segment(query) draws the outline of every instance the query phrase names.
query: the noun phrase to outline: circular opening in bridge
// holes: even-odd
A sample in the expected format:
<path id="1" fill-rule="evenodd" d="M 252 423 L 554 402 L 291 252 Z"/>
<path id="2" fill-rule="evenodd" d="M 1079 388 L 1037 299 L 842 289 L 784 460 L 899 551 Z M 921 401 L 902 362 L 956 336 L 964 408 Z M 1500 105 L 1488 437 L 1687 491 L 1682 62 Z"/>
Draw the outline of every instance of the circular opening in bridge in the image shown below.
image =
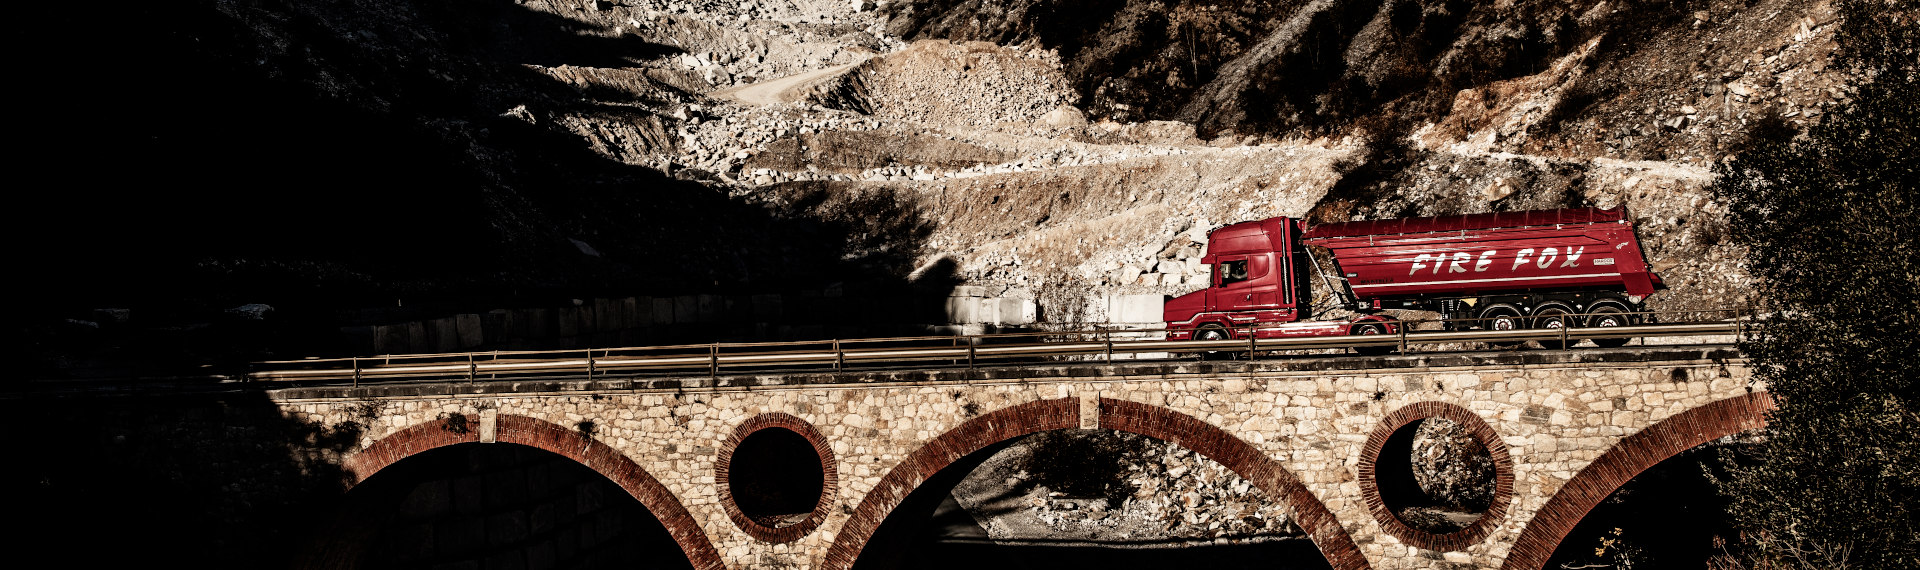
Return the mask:
<path id="1" fill-rule="evenodd" d="M 1462 530 L 1482 516 L 1491 504 L 1495 478 L 1492 458 L 1483 444 L 1458 423 L 1444 418 L 1428 418 L 1408 424 L 1395 431 L 1382 449 L 1376 472 L 1381 498 L 1400 521 L 1410 527 L 1434 534 L 1445 534 Z"/>
<path id="2" fill-rule="evenodd" d="M 1504 446 L 1490 428 L 1472 412 L 1451 404 L 1424 402 L 1393 412 L 1369 440 L 1362 463 L 1363 492 L 1367 494 L 1370 509 L 1386 531 L 1408 543 L 1432 550 L 1458 550 L 1482 538 L 1501 517 L 1511 494 L 1511 461 Z"/>
<path id="3" fill-rule="evenodd" d="M 824 476 L 818 457 L 810 443 L 798 433 L 783 428 L 771 428 L 755 432 L 742 441 L 734 452 L 728 485 L 736 503 L 747 516 L 762 526 L 777 528 L 793 525 L 801 521 L 814 509 L 823 490 Z"/>
<path id="4" fill-rule="evenodd" d="M 764 414 L 743 424 L 729 440 L 717 466 L 716 481 L 721 486 L 729 514 L 741 528 L 757 538 L 771 542 L 786 542 L 798 539 L 824 519 L 835 477 L 831 452 L 815 429 L 798 418 L 784 414 Z"/>

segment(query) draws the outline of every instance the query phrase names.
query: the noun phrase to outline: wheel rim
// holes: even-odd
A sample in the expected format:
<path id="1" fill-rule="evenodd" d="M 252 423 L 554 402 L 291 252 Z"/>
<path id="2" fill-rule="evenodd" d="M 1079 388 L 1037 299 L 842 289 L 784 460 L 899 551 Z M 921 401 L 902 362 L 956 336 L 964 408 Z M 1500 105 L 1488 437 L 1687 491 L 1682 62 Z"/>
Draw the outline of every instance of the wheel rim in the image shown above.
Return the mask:
<path id="1" fill-rule="evenodd" d="M 1513 330 L 1515 327 L 1513 316 L 1503 315 L 1494 319 L 1491 324 L 1492 330 L 1506 331 Z"/>
<path id="2" fill-rule="evenodd" d="M 1215 340 L 1221 340 L 1225 337 L 1219 329 L 1207 329 L 1200 332 L 1200 340 L 1212 341 Z"/>

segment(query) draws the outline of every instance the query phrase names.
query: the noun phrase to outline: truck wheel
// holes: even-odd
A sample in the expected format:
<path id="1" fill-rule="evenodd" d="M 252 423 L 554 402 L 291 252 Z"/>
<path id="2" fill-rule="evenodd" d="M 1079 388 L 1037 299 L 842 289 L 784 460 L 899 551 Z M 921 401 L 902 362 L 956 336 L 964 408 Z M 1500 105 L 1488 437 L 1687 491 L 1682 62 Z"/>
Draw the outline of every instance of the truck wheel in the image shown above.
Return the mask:
<path id="1" fill-rule="evenodd" d="M 1609 328 L 1629 325 L 1628 315 L 1617 307 L 1607 306 L 1593 308 L 1587 322 L 1587 326 L 1593 328 Z M 1597 346 L 1605 348 L 1617 348 L 1625 345 L 1632 339 L 1626 338 L 1595 338 L 1591 341 Z"/>
<path id="2" fill-rule="evenodd" d="M 1510 305 L 1504 304 L 1497 304 L 1488 308 L 1480 314 L 1481 324 L 1486 330 L 1511 331 L 1524 328 L 1518 309 Z M 1492 347 L 1500 349 L 1511 349 L 1519 346 L 1522 342 L 1510 341 L 1501 341 L 1497 342 L 1488 342 Z"/>
<path id="3" fill-rule="evenodd" d="M 1208 341 L 1227 340 L 1229 336 L 1226 330 L 1216 325 L 1210 325 L 1200 328 L 1194 335 L 1194 339 Z M 1225 351 L 1205 351 L 1200 353 L 1203 360 L 1211 360 L 1232 359 L 1232 353 Z"/>
<path id="4" fill-rule="evenodd" d="M 1370 336 L 1384 334 L 1384 329 L 1379 323 L 1362 323 L 1354 327 L 1350 334 L 1354 336 Z M 1388 354 L 1395 350 L 1395 347 L 1387 346 L 1357 346 L 1351 347 L 1354 352 L 1367 356 L 1376 356 Z"/>
<path id="5" fill-rule="evenodd" d="M 1546 329 L 1558 332 L 1567 328 L 1570 323 L 1569 312 L 1562 307 L 1546 307 L 1538 310 L 1534 319 L 1536 328 Z M 1563 349 L 1577 343 L 1580 339 L 1570 338 L 1564 341 L 1558 339 L 1537 341 L 1543 348 L 1554 350 Z"/>

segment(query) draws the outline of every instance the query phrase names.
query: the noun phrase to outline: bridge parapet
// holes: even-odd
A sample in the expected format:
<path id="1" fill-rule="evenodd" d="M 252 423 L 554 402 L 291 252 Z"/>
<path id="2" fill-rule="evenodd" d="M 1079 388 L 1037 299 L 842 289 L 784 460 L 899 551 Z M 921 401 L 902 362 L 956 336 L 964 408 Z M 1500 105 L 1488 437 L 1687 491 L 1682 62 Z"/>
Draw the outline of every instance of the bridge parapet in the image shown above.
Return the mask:
<path id="1" fill-rule="evenodd" d="M 1046 430 L 1097 427 L 1130 431 L 1188 446 L 1231 468 L 1285 503 L 1336 568 L 1486 567 L 1545 562 L 1537 544 L 1523 545 L 1526 560 L 1509 561 L 1523 534 L 1554 544 L 1588 507 L 1553 506 L 1555 531 L 1527 528 L 1544 506 L 1581 503 L 1558 495 L 1571 486 L 1596 501 L 1639 471 L 1582 472 L 1607 453 L 1631 455 L 1641 463 L 1677 445 L 1753 427 L 1765 401 L 1755 399 L 1744 358 L 1726 347 L 1647 347 L 1630 349 L 1223 362 L 1059 364 L 968 370 L 878 371 L 673 378 L 640 377 L 469 383 L 463 378 L 442 382 L 281 389 L 270 393 L 290 415 L 328 425 L 356 420 L 370 427 L 347 465 L 377 466 L 449 442 L 511 441 L 544 447 L 581 460 L 628 487 L 662 519 L 699 567 L 756 568 L 788 567 L 847 568 L 883 519 L 913 488 L 962 456 L 1003 440 Z M 1380 512 L 1369 442 L 1430 410 L 1457 410 L 1484 424 L 1479 436 L 1511 457 L 1499 474 L 1502 509 L 1490 509 L 1474 536 L 1435 541 L 1409 535 Z M 741 425 L 766 414 L 785 414 L 813 426 L 836 475 L 822 519 L 811 531 L 782 543 L 769 542 L 742 529 L 716 484 L 727 479 L 722 453 Z M 1644 451 L 1619 449 L 1628 438 L 1658 424 L 1677 434 Z M 1699 418 L 1687 413 L 1730 399 L 1746 404 Z M 502 437 L 506 426 L 540 426 L 538 438 Z M 677 503 L 684 516 L 656 506 L 665 500 Z M 399 454 L 372 462 L 360 457 L 368 453 Z"/>

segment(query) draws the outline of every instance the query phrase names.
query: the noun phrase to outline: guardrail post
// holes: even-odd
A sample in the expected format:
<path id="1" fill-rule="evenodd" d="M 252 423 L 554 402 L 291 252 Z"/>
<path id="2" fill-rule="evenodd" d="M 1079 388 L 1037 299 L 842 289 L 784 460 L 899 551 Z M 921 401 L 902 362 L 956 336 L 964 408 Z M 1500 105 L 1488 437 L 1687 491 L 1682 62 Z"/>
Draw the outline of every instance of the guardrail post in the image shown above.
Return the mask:
<path id="1" fill-rule="evenodd" d="M 1563 318 L 1560 330 L 1560 345 L 1562 349 L 1572 348 L 1568 341 L 1568 322 Z"/>
<path id="2" fill-rule="evenodd" d="M 592 349 L 586 349 L 587 371 L 587 379 L 592 382 L 595 372 L 595 362 Z"/>
<path id="3" fill-rule="evenodd" d="M 355 356 L 352 360 L 353 366 L 352 385 L 356 388 L 361 377 L 361 368 L 359 364 L 359 358 Z"/>
<path id="4" fill-rule="evenodd" d="M 1407 336 L 1408 326 L 1405 321 L 1401 321 L 1394 327 L 1398 330 L 1399 344 L 1399 353 L 1403 355 L 1407 353 Z"/>
<path id="5" fill-rule="evenodd" d="M 832 341 L 832 347 L 835 354 L 834 370 L 838 371 L 844 369 L 844 352 L 839 338 Z"/>
<path id="6" fill-rule="evenodd" d="M 466 353 L 469 361 L 469 373 L 468 375 L 470 384 L 475 383 L 477 374 L 477 363 L 475 362 L 473 353 Z"/>
<path id="7" fill-rule="evenodd" d="M 975 368 L 975 362 L 977 346 L 973 337 L 969 336 L 968 341 L 968 369 L 971 373 Z"/>
<path id="8" fill-rule="evenodd" d="M 1248 355 L 1247 357 L 1250 362 L 1254 360 L 1257 344 L 1256 329 L 1250 324 L 1247 329 L 1248 347 Z"/>
<path id="9" fill-rule="evenodd" d="M 710 380 L 713 380 L 717 385 L 717 374 L 718 364 L 717 360 L 718 350 L 718 342 L 710 344 Z"/>
<path id="10" fill-rule="evenodd" d="M 1104 330 L 1106 362 L 1110 365 L 1113 361 L 1113 355 L 1114 347 L 1112 337 L 1112 330 Z"/>

